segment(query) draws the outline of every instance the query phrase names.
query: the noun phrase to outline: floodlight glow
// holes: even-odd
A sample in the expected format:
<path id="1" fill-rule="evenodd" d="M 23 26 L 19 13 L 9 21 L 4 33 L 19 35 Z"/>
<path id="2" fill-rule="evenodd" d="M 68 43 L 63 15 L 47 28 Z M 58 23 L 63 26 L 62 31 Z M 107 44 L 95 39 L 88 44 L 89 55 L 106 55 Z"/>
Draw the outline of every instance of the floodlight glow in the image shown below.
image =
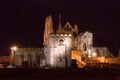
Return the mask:
<path id="1" fill-rule="evenodd" d="M 11 50 L 16 51 L 17 49 L 16 45 L 15 47 L 14 45 L 12 48 L 11 46 Z"/>
<path id="2" fill-rule="evenodd" d="M 92 54 L 93 57 L 96 57 L 97 55 L 94 51 Z"/>

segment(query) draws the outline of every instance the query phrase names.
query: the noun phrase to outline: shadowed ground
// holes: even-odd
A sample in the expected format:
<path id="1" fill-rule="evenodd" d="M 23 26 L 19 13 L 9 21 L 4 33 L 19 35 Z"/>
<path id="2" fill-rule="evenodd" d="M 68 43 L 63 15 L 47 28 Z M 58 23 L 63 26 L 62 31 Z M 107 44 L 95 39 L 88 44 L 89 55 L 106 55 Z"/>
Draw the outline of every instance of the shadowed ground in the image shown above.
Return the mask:
<path id="1" fill-rule="evenodd" d="M 4 69 L 0 69 L 0 80 L 120 80 L 120 70 L 114 69 L 90 69 L 86 68 L 82 69 L 49 69 L 33 68 L 16 68 L 10 69 L 2 68 Z"/>

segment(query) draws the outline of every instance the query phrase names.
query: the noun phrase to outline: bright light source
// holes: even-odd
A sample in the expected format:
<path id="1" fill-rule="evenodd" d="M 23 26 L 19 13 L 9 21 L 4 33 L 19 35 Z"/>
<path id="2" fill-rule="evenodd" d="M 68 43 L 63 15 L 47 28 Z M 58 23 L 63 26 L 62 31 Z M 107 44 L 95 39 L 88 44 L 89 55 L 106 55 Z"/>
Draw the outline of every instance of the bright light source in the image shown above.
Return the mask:
<path id="1" fill-rule="evenodd" d="M 18 49 L 16 48 L 18 47 L 15 46 L 11 47 L 11 49 L 12 50 L 16 51 Z"/>
<path id="2" fill-rule="evenodd" d="M 94 51 L 92 54 L 93 57 L 96 57 L 97 55 Z"/>

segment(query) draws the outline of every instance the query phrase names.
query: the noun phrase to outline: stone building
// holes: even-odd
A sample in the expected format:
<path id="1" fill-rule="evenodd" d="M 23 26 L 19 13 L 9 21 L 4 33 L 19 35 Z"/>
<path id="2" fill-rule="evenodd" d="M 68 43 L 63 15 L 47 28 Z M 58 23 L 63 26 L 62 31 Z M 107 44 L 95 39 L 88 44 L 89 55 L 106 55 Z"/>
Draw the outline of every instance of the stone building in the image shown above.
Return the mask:
<path id="1" fill-rule="evenodd" d="M 83 56 L 88 55 L 88 57 L 89 57 L 93 56 L 91 55 L 93 47 L 93 34 L 91 32 L 85 31 L 87 32 L 81 33 L 77 36 L 78 38 L 77 42 L 78 40 L 77 45 L 77 49 L 79 49 L 83 51 Z"/>
<path id="2" fill-rule="evenodd" d="M 18 48 L 14 53 L 12 57 L 12 63 L 14 66 L 15 67 L 56 67 L 60 68 L 71 67 L 71 59 L 75 59 L 79 67 L 82 67 L 86 65 L 87 62 L 91 60 L 92 61 L 97 60 L 100 62 L 105 62 L 105 60 L 109 61 L 111 60 L 108 60 L 104 57 L 110 57 L 111 53 L 109 51 L 107 47 L 94 47 L 93 44 L 93 35 L 91 32 L 87 31 L 79 33 L 78 29 L 79 30 L 77 25 L 72 26 L 67 20 L 66 24 L 63 26 L 62 27 L 61 21 L 61 17 L 59 14 L 59 20 L 58 29 L 55 31 L 53 28 L 52 17 L 51 15 L 47 17 L 45 21 L 44 37 L 43 36 L 44 40 L 43 43 L 44 47 L 43 49 L 39 48 Z M 75 57 L 71 56 L 72 54 L 73 51 Z M 82 63 L 82 66 L 81 65 Z"/>
<path id="3" fill-rule="evenodd" d="M 12 62 L 13 66 L 16 67 L 39 67 L 43 65 L 44 63 L 43 62 L 44 58 L 43 49 L 39 48 L 19 48 L 15 51 L 14 52 L 14 57 L 13 55 L 14 58 Z"/>
<path id="4" fill-rule="evenodd" d="M 53 67 L 65 67 L 63 68 L 68 67 L 72 66 L 71 65 L 71 57 L 72 43 L 72 35 L 70 34 L 50 34 L 49 37 L 48 46 L 45 47 L 44 50 L 45 59 L 46 63 L 45 61 L 46 66 Z"/>
<path id="5" fill-rule="evenodd" d="M 58 30 L 55 31 L 57 32 L 52 32 L 47 36 L 44 35 L 44 37 L 48 37 L 48 45 L 45 45 L 44 48 L 45 62 L 45 66 L 50 67 L 59 67 L 63 68 L 67 67 L 71 67 L 71 58 L 72 42 L 72 34 L 73 30 L 68 21 L 63 29 L 60 21 L 60 15 L 59 17 L 59 21 Z M 51 28 L 49 27 L 51 26 L 46 26 L 45 25 L 45 30 L 46 28 L 47 27 Z M 48 30 L 44 31 L 46 32 L 50 30 Z M 51 22 L 52 21 L 47 21 L 50 22 Z M 53 29 L 49 29 L 52 30 L 53 30 Z M 52 23 L 48 23 L 50 24 Z"/>
<path id="6" fill-rule="evenodd" d="M 76 25 L 75 24 L 73 28 L 69 22 L 67 22 L 63 27 L 61 24 L 61 17 L 59 14 L 59 20 L 58 29 L 55 31 L 53 31 L 53 27 L 54 26 L 50 25 L 52 21 L 52 16 L 49 20 L 51 21 L 47 21 L 48 26 L 45 26 L 45 32 L 50 33 L 46 36 L 44 33 L 44 40 L 46 37 L 48 44 L 44 46 L 45 63 L 46 66 L 57 67 L 63 67 L 67 66 L 65 65 L 66 63 L 68 68 L 69 66 L 70 68 L 71 62 L 70 58 L 72 50 L 75 48 L 79 51 L 80 50 L 82 54 L 81 58 L 79 58 L 80 60 L 76 60 L 79 62 L 83 62 L 85 64 L 81 59 L 83 57 L 89 59 L 86 59 L 86 60 L 97 57 L 109 57 L 110 55 L 110 53 L 107 47 L 94 47 L 93 44 L 93 34 L 91 32 L 87 31 L 79 33 L 78 32 L 78 26 Z M 63 59 L 63 62 L 59 62 L 59 60 L 62 61 Z M 50 17 L 49 15 L 46 19 L 49 17 Z M 62 41 L 62 45 L 58 45 L 61 44 Z M 64 59 L 67 58 L 67 60 Z M 100 60 L 100 58 L 97 59 Z M 68 46 L 69 45 L 71 46 Z"/>

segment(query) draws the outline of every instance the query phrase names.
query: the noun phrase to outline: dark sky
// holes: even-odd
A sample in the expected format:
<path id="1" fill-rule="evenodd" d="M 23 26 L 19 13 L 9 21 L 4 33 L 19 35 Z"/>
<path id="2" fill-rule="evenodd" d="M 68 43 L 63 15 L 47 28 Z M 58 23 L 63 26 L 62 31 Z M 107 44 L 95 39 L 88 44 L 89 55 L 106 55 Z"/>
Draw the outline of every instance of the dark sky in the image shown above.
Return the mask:
<path id="1" fill-rule="evenodd" d="M 88 30 L 93 33 L 94 39 L 94 46 L 106 46 L 116 55 L 118 52 L 119 47 L 120 49 L 120 28 L 119 30 L 120 22 L 120 2 L 113 0 L 0 0 L 0 47 L 0 55 L 8 55 L 10 50 L 10 47 L 13 45 L 17 45 L 20 47 L 42 47 L 43 41 L 43 35 L 45 18 L 50 14 L 52 15 L 53 19 L 54 28 L 56 28 L 58 25 L 58 16 L 60 12 L 62 16 L 62 25 L 64 25 L 66 21 L 68 21 L 72 24 L 71 25 L 77 24 L 79 27 L 79 32 L 87 31 Z"/>

